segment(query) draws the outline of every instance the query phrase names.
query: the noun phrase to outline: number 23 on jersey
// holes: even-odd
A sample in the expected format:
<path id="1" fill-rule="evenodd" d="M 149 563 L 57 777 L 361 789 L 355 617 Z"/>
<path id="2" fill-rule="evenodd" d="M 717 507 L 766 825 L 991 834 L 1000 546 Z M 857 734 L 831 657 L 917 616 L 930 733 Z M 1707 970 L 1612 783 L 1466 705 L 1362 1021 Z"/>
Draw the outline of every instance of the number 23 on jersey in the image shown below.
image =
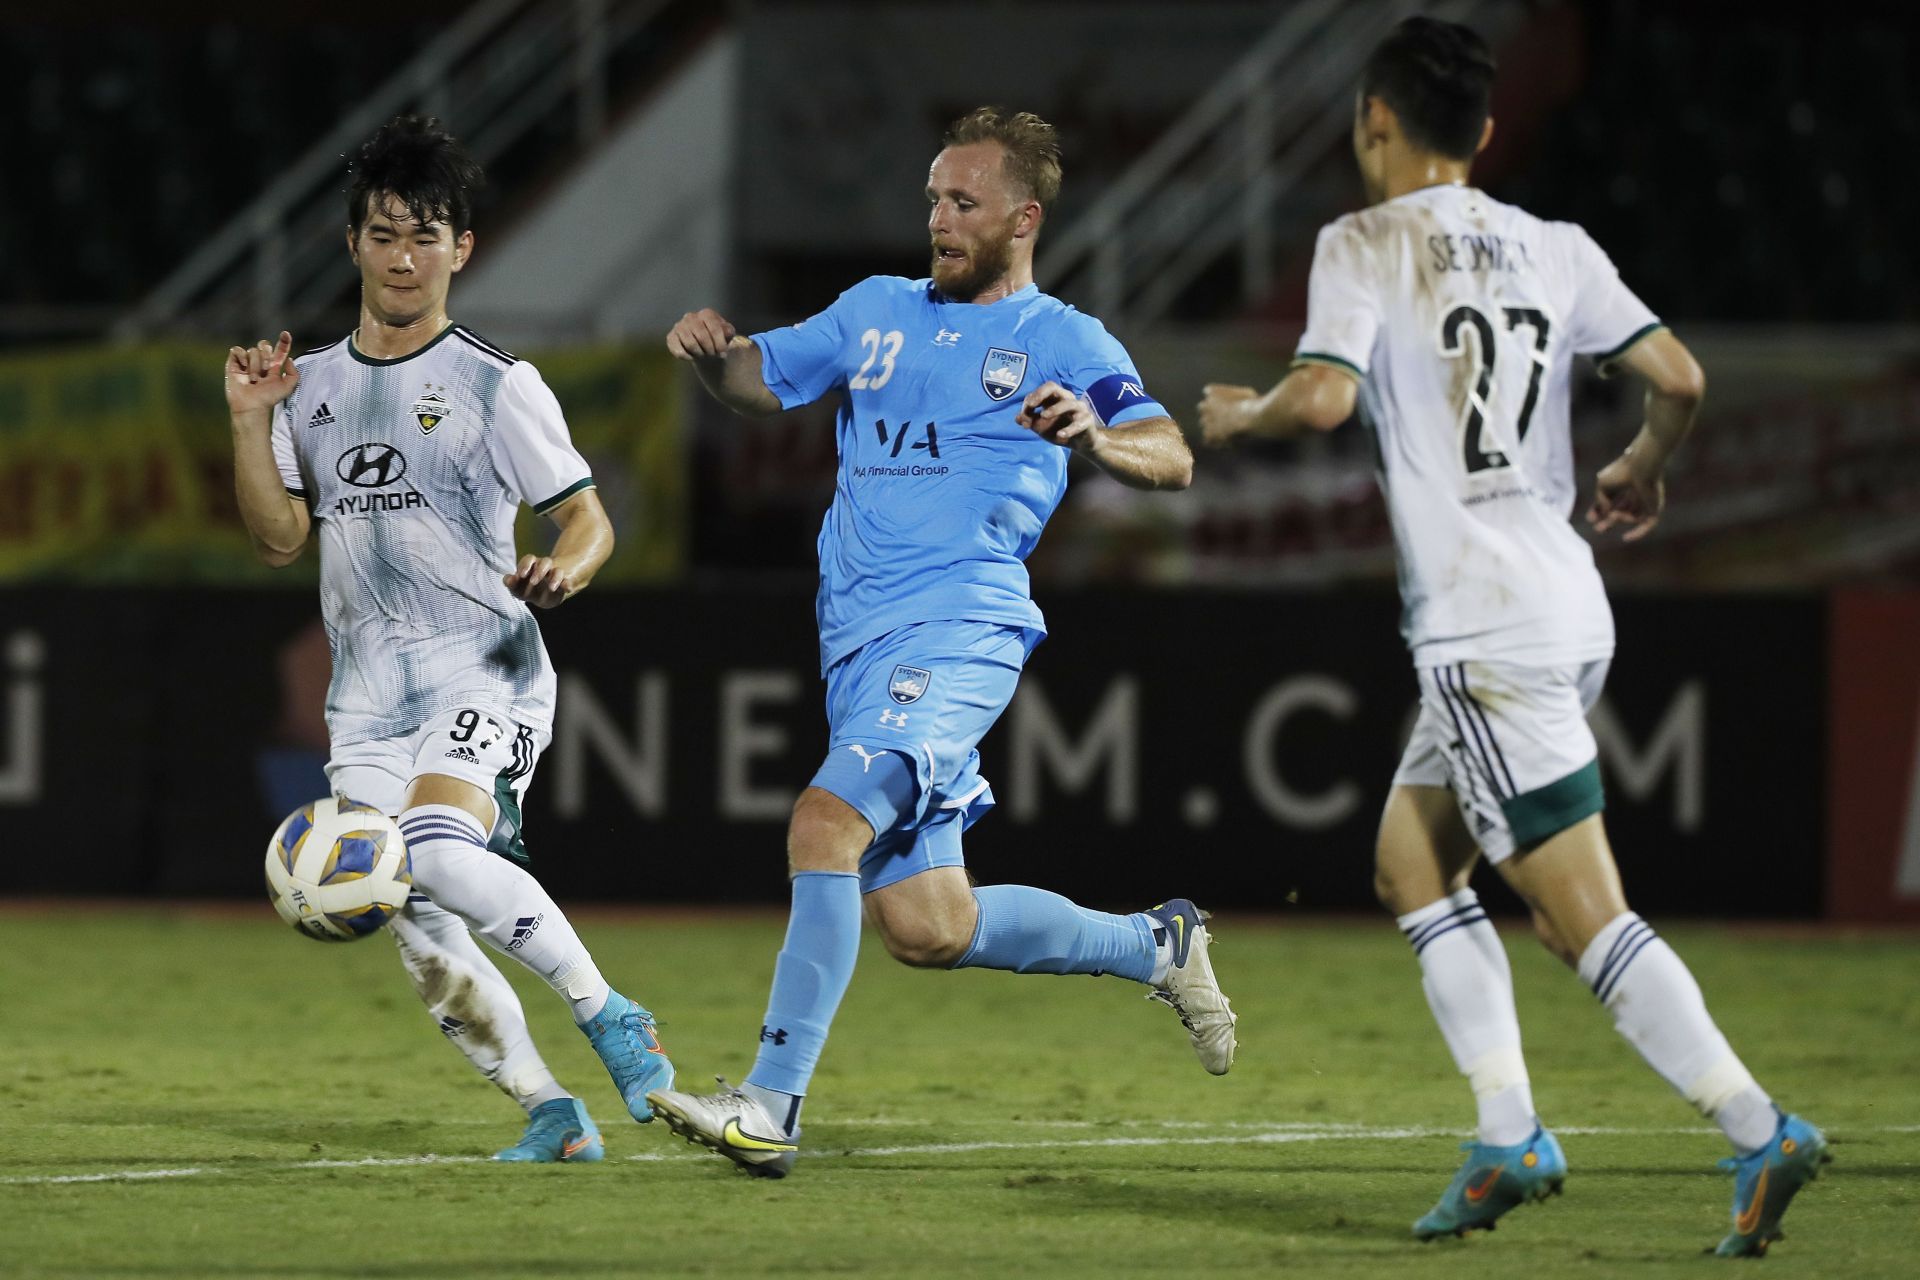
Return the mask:
<path id="1" fill-rule="evenodd" d="M 903 346 L 903 333 L 896 329 L 883 333 L 876 328 L 870 328 L 862 333 L 859 340 L 865 354 L 865 360 L 848 384 L 852 390 L 878 390 L 890 380 L 895 369 L 895 361 Z M 880 363 L 880 368 L 874 372 L 876 362 Z"/>

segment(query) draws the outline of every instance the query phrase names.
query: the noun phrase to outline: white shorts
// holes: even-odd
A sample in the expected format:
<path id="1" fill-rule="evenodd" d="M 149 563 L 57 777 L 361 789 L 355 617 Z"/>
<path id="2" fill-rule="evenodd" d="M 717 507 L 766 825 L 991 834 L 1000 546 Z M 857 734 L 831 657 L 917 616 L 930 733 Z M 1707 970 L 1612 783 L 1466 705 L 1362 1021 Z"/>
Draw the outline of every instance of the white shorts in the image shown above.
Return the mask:
<path id="1" fill-rule="evenodd" d="M 487 791 L 495 803 L 495 821 L 489 844 L 493 850 L 523 862 L 528 860 L 522 838 L 522 801 L 535 766 L 550 736 L 518 722 L 498 708 L 469 705 L 446 710 L 406 737 L 365 741 L 335 748 L 325 770 L 333 790 L 398 817 L 410 782 L 423 775 L 447 775 Z"/>
<path id="2" fill-rule="evenodd" d="M 1604 686 L 1609 660 L 1599 660 L 1572 667 L 1542 668 L 1499 662 L 1468 662 L 1418 669 L 1421 709 L 1393 784 L 1451 788 L 1468 828 L 1489 860 L 1496 863 L 1534 846 L 1604 808 L 1595 740 L 1585 718 Z"/>

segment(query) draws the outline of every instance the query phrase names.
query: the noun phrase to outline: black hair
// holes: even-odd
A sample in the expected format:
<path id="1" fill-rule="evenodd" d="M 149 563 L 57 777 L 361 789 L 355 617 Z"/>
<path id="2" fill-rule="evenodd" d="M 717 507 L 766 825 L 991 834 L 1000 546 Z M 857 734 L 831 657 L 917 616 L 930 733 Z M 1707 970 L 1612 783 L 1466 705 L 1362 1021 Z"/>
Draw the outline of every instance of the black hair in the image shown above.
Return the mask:
<path id="1" fill-rule="evenodd" d="M 1394 111 L 1407 138 L 1418 147 L 1458 160 L 1469 160 L 1476 154 L 1490 110 L 1495 60 L 1486 42 L 1468 26 L 1415 15 L 1402 21 L 1372 52 L 1363 71 L 1361 97 L 1378 96 Z"/>
<path id="2" fill-rule="evenodd" d="M 357 231 L 369 215 L 369 197 L 388 192 L 403 203 L 408 213 L 421 223 L 446 222 L 456 236 L 470 228 L 474 197 L 486 182 L 482 168 L 437 119 L 402 114 L 380 128 L 363 144 L 348 165 L 350 183 L 346 195 L 349 225 Z"/>

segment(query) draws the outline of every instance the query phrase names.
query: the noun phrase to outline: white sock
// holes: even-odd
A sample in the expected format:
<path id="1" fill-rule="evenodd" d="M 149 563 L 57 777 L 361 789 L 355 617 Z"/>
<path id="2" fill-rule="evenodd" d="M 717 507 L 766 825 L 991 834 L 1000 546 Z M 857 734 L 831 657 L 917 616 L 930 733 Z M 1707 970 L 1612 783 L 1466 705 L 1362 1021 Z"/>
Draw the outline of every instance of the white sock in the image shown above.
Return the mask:
<path id="1" fill-rule="evenodd" d="M 1717 1122 L 1740 1153 L 1752 1152 L 1772 1140 L 1778 1117 L 1770 1098 L 1755 1082 L 1710 1017 L 1695 979 L 1672 949 L 1635 913 L 1625 912 L 1601 929 L 1580 958 L 1579 973 L 1613 1015 L 1617 1031 L 1630 1041 L 1652 1068 L 1703 1114 Z"/>
<path id="2" fill-rule="evenodd" d="M 1512 992 L 1511 973 L 1505 950 L 1473 891 L 1468 888 L 1397 919 L 1421 963 L 1425 996 L 1460 1071 L 1469 1079 L 1478 1105 L 1478 1139 L 1491 1145 L 1510 1146 L 1527 1140 L 1537 1124 Z"/>
<path id="3" fill-rule="evenodd" d="M 559 1085 L 535 1048 L 516 992 L 484 954 L 461 919 L 423 899 L 410 902 L 390 925 L 402 962 L 413 984 L 442 1033 L 485 1076 L 529 1111 L 546 1101 L 571 1096 Z"/>
<path id="4" fill-rule="evenodd" d="M 486 833 L 474 816 L 455 806 L 423 805 L 402 812 L 399 824 L 412 858 L 414 885 L 437 905 L 455 914 L 474 932 L 496 949 L 522 963 L 570 1002 L 576 1023 L 586 1023 L 603 1009 L 610 990 L 573 927 L 537 880 L 520 868 L 486 849 Z"/>
<path id="5" fill-rule="evenodd" d="M 759 1102 L 766 1113 L 781 1130 L 781 1137 L 792 1137 L 798 1130 L 798 1120 L 804 1097 L 747 1083 L 740 1085 L 741 1092 Z"/>

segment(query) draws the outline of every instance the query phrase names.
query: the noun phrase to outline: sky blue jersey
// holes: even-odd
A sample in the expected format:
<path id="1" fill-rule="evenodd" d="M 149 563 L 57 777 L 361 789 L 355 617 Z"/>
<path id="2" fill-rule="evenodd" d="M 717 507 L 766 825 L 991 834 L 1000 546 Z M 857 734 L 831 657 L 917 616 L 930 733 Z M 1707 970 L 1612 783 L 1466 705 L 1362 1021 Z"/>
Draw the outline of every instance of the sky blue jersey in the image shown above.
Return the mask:
<path id="1" fill-rule="evenodd" d="M 954 620 L 999 623 L 1045 631 L 1024 564 L 1066 488 L 1068 452 L 1015 423 L 1026 395 L 1050 379 L 1087 398 L 1108 426 L 1166 413 L 1148 394 L 1127 352 L 1096 319 L 1030 286 L 987 305 L 948 301 L 925 279 L 874 276 L 850 288 L 822 313 L 789 327 L 752 336 L 762 353 L 764 382 L 788 410 L 840 389 L 845 395 L 837 417 L 837 490 L 818 537 L 820 580 L 816 604 L 823 672 L 865 643 L 909 623 Z"/>

